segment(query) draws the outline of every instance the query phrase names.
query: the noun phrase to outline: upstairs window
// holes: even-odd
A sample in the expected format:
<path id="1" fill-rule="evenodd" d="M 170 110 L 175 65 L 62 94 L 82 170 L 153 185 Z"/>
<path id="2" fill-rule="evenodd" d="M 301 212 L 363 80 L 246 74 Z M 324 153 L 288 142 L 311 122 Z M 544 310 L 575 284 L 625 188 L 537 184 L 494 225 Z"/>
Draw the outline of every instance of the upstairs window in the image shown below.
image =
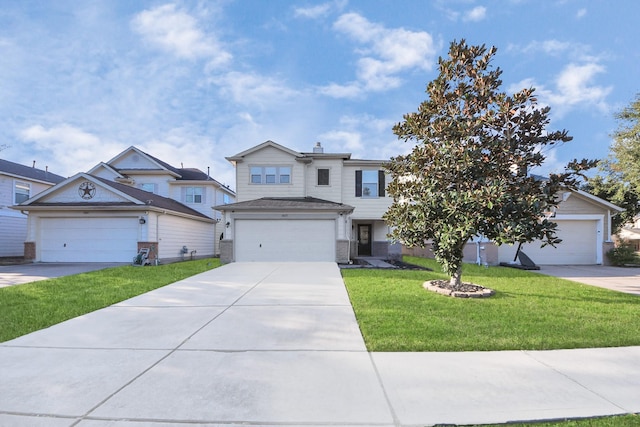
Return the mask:
<path id="1" fill-rule="evenodd" d="M 16 181 L 14 187 L 14 204 L 18 204 L 24 202 L 30 198 L 30 184 L 25 182 Z"/>
<path id="2" fill-rule="evenodd" d="M 186 190 L 186 200 L 185 198 L 186 203 L 188 203 L 199 204 L 203 202 L 203 188 L 201 187 L 187 187 Z"/>
<path id="3" fill-rule="evenodd" d="M 250 168 L 250 184 L 267 184 L 271 185 L 278 184 L 289 184 L 291 181 L 291 167 L 285 166 L 254 166 Z"/>
<path id="4" fill-rule="evenodd" d="M 223 196 L 223 204 L 229 204 L 230 202 L 230 196 L 228 194 L 224 193 Z"/>
<path id="5" fill-rule="evenodd" d="M 356 173 L 356 197 L 369 198 L 385 197 L 385 175 L 383 170 L 358 170 Z"/>
<path id="6" fill-rule="evenodd" d="M 156 184 L 152 183 L 142 183 L 140 186 L 141 189 L 148 192 L 155 193 L 156 193 Z"/>
<path id="7" fill-rule="evenodd" d="M 330 183 L 330 170 L 325 168 L 318 168 L 317 171 L 317 185 L 320 186 L 328 186 Z"/>

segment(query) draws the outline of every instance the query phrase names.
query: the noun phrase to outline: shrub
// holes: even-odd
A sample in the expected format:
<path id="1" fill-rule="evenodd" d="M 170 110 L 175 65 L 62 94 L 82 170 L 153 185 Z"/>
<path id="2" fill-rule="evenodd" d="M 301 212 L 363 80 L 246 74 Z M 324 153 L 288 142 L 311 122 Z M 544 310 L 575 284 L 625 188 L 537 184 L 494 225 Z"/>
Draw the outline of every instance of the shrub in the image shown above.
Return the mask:
<path id="1" fill-rule="evenodd" d="M 622 266 L 632 264 L 640 264 L 640 256 L 635 252 L 635 248 L 627 241 L 623 241 L 616 247 L 612 249 L 606 254 L 608 258 L 612 265 L 618 266 Z"/>

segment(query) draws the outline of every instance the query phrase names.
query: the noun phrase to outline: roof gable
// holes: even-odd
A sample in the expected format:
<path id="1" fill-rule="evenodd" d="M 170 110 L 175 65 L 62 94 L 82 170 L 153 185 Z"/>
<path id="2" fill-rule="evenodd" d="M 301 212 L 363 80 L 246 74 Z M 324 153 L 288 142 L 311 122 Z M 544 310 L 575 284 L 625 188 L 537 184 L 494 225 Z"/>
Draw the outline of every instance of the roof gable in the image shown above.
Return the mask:
<path id="1" fill-rule="evenodd" d="M 233 156 L 226 157 L 227 160 L 234 164 L 238 162 L 242 162 L 246 156 L 256 153 L 267 148 L 274 148 L 296 158 L 301 158 L 305 157 L 302 153 L 295 151 L 269 140 L 255 146 Z"/>
<path id="2" fill-rule="evenodd" d="M 175 200 L 123 184 L 104 178 L 83 173 L 79 173 L 61 183 L 18 205 L 22 210 L 26 210 L 30 207 L 44 208 L 49 207 L 91 208 L 97 210 L 114 207 L 133 207 L 156 208 L 156 210 L 165 210 L 210 220 L 211 218 Z"/>
<path id="3" fill-rule="evenodd" d="M 29 167 L 24 165 L 1 159 L 0 160 L 0 174 L 4 174 L 9 176 L 51 184 L 55 184 L 63 181 L 66 179 L 59 175 L 52 173 L 47 170 L 38 169 L 34 167 Z"/>

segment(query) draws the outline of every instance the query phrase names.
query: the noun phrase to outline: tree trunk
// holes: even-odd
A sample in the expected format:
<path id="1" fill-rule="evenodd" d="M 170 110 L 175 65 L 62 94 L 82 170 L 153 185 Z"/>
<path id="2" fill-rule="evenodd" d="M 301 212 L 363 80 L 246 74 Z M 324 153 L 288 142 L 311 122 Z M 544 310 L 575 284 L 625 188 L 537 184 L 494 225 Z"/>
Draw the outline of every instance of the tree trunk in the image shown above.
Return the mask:
<path id="1" fill-rule="evenodd" d="M 450 281 L 450 286 L 451 286 L 453 290 L 458 290 L 461 288 L 462 284 L 462 279 L 461 281 L 462 273 L 462 267 L 460 264 L 455 271 L 451 274 Z"/>

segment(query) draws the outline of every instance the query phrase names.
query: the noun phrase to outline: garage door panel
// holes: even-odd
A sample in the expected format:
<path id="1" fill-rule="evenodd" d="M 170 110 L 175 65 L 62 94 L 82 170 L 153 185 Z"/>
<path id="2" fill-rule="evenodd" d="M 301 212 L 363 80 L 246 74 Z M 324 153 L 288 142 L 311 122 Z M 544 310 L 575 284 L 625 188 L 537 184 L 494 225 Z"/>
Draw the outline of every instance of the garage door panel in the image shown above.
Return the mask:
<path id="1" fill-rule="evenodd" d="M 335 220 L 298 220 L 288 219 L 286 220 L 235 220 L 235 256 L 237 261 L 335 261 Z"/>
<path id="2" fill-rule="evenodd" d="M 41 224 L 40 257 L 43 262 L 131 262 L 137 251 L 137 238 L 138 224 L 136 218 L 43 218 Z"/>
<path id="3" fill-rule="evenodd" d="M 534 242 L 522 245 L 521 250 L 537 264 L 542 265 L 575 264 L 581 264 L 585 265 L 597 263 L 597 222 L 589 220 L 555 220 L 558 225 L 557 232 L 557 236 L 563 241 L 555 247 L 548 245 L 542 248 L 540 242 Z M 513 260 L 518 245 L 513 246 L 504 248 L 505 257 L 501 257 L 501 261 L 509 262 Z"/>

